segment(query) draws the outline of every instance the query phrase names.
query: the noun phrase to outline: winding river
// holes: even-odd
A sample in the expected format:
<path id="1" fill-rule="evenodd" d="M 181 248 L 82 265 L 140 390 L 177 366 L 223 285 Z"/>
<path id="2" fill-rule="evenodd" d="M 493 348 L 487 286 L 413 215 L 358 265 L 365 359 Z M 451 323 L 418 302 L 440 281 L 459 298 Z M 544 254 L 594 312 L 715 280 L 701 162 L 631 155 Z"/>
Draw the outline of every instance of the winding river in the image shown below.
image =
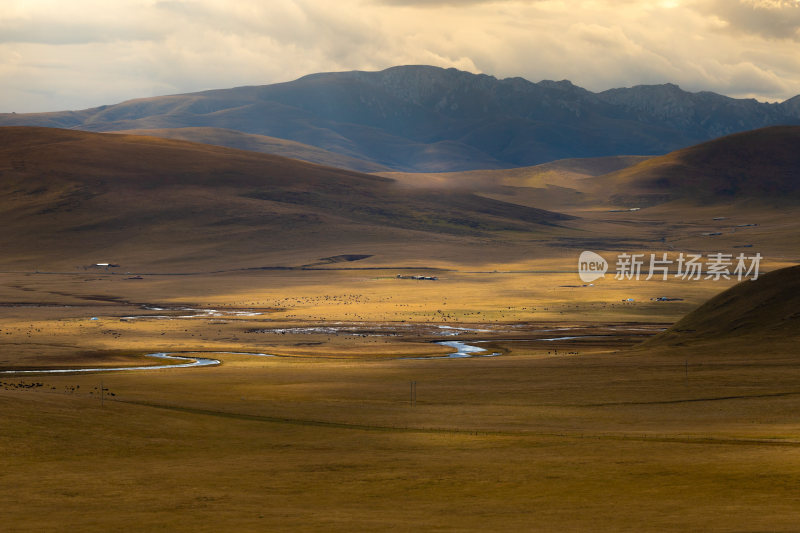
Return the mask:
<path id="1" fill-rule="evenodd" d="M 175 355 L 174 353 L 161 352 L 148 354 L 145 356 L 173 361 L 182 361 L 177 363 L 148 366 L 50 369 L 36 369 L 6 370 L 0 371 L 0 375 L 47 374 L 83 373 L 96 372 L 140 371 L 209 366 L 219 365 L 221 361 L 216 359 Z M 489 342 L 485 340 L 472 340 L 468 343 L 460 341 L 451 340 L 447 341 L 437 341 L 433 344 L 450 347 L 452 352 L 446 355 L 397 357 L 393 359 L 412 360 L 439 359 L 454 359 L 480 357 L 493 357 L 500 356 L 501 352 L 491 352 L 475 344 Z M 605 338 L 607 335 L 578 335 L 570 336 L 532 339 L 538 341 L 564 341 L 588 338 Z M 279 357 L 274 354 L 246 352 L 227 352 L 219 351 L 213 353 L 237 355 L 245 355 L 263 357 Z M 463 331 L 486 331 L 464 328 L 452 328 L 457 334 Z M 445 334 L 453 334 L 449 332 Z"/>
<path id="2" fill-rule="evenodd" d="M 182 363 L 161 365 L 128 367 L 67 368 L 63 369 L 29 369 L 0 371 L 0 375 L 43 374 L 55 374 L 78 373 L 124 371 L 137 371 L 195 367 L 219 365 L 221 363 L 218 359 L 180 356 L 165 352 L 148 354 L 144 356 L 177 361 L 187 361 Z M 434 344 L 451 347 L 455 350 L 451 354 L 440 356 L 408 357 L 399 357 L 395 359 L 432 359 L 453 358 L 492 357 L 502 355 L 498 352 L 489 353 L 482 348 L 459 341 L 441 341 Z M 264 353 L 240 352 L 220 352 L 214 353 L 237 355 L 246 355 L 264 357 L 276 357 L 275 355 Z M 470 341 L 474 343 L 483 341 Z"/>
<path id="3" fill-rule="evenodd" d="M 29 369 L 25 370 L 12 370 L 0 371 L 0 375 L 39 374 L 57 374 L 62 373 L 95 372 L 127 371 L 144 370 L 152 370 L 220 365 L 220 361 L 215 359 L 178 356 L 167 353 L 146 354 L 146 357 L 174 360 L 188 361 L 184 363 L 161 365 L 130 367 L 112 367 L 90 368 L 56 369 L 44 370 L 46 369 L 33 370 Z"/>
<path id="4" fill-rule="evenodd" d="M 494 357 L 502 354 L 498 352 L 494 352 L 490 353 L 483 348 L 470 344 L 459 341 L 440 341 L 435 343 L 436 344 L 449 347 L 455 350 L 453 353 L 443 356 L 433 356 L 410 358 L 414 359 L 453 358 L 489 357 Z M 475 343 L 486 341 L 469 341 Z"/>

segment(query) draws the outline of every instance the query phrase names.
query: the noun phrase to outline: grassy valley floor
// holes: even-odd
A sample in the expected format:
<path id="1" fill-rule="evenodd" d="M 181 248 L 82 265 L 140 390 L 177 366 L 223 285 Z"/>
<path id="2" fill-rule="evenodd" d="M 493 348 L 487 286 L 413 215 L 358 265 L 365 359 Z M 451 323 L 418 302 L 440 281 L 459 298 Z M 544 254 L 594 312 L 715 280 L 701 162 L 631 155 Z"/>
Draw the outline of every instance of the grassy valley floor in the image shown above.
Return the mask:
<path id="1" fill-rule="evenodd" d="M 394 270 L 264 271 L 185 276 L 143 275 L 141 280 L 104 272 L 58 274 L 6 273 L 2 282 L 1 369 L 134 366 L 165 363 L 142 355 L 159 351 L 219 359 L 218 366 L 124 372 L 0 375 L 2 529 L 8 531 L 119 530 L 156 531 L 355 531 L 359 530 L 500 531 L 796 531 L 800 470 L 800 366 L 791 352 L 766 346 L 716 353 L 666 348 L 645 352 L 629 349 L 667 326 L 733 282 L 600 281 L 587 288 L 565 267 L 530 273 L 508 264 L 497 269 L 455 269 L 416 273 L 437 275 L 436 282 L 398 279 Z M 447 340 L 484 348 L 492 357 L 450 358 Z M 662 295 L 681 296 L 681 301 L 650 301 Z M 416 402 L 411 399 L 411 383 L 416 381 Z"/>

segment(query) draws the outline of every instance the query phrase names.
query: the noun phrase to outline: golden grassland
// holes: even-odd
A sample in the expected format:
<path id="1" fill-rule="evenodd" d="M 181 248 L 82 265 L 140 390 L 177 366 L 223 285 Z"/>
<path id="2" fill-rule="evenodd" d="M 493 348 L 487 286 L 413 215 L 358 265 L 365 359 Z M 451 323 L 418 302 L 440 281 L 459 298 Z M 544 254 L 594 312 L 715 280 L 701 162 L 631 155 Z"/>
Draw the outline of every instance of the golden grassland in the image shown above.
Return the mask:
<path id="1" fill-rule="evenodd" d="M 621 322 L 671 323 L 733 282 L 632 280 L 601 280 L 592 286 L 581 283 L 574 272 L 543 271 L 535 272 L 510 270 L 486 271 L 416 271 L 437 276 L 437 281 L 420 281 L 396 278 L 396 270 L 339 270 L 269 271 L 190 276 L 148 276 L 135 280 L 116 274 L 0 274 L 3 279 L 3 321 L 0 325 L 0 340 L 5 348 L 0 364 L 21 366 L 32 362 L 26 358 L 35 357 L 38 364 L 46 364 L 46 357 L 75 359 L 80 353 L 207 350 L 240 351 L 275 351 L 282 354 L 320 351 L 370 354 L 376 345 L 389 354 L 437 353 L 443 351 L 424 343 L 420 346 L 394 337 L 356 337 L 340 350 L 329 334 L 311 340 L 325 343 L 322 348 L 293 340 L 293 335 L 257 333 L 260 328 L 290 328 L 294 325 L 323 326 L 336 322 L 377 323 L 399 328 L 409 324 L 465 325 L 500 325 L 510 323 L 540 323 L 583 324 Z M 651 299 L 668 294 L 683 301 L 658 302 Z"/>
<path id="2" fill-rule="evenodd" d="M 119 530 L 215 531 L 494 530 L 578 531 L 795 530 L 800 476 L 799 368 L 791 352 L 763 349 L 756 358 L 746 347 L 719 354 L 664 348 L 640 354 L 628 348 L 677 319 L 733 282 L 621 281 L 606 279 L 585 288 L 563 262 L 557 272 L 523 272 L 517 263 L 489 270 L 452 269 L 436 272 L 439 281 L 400 280 L 394 271 L 321 270 L 244 272 L 193 276 L 145 276 L 140 281 L 104 272 L 67 274 L 3 273 L 0 367 L 8 368 L 161 364 L 141 354 L 174 350 L 222 360 L 216 367 L 77 374 L 0 375 L 3 529 L 8 531 Z M 431 341 L 488 340 L 482 346 L 502 356 L 462 359 L 397 359 L 448 354 L 450 350 Z M 446 337 L 439 326 L 481 329 Z M 685 301 L 655 302 L 648 298 L 675 294 Z M 269 353 L 280 357 L 218 353 L 214 351 Z M 417 382 L 417 405 L 410 405 L 411 381 Z M 595 337 L 560 341 L 538 340 L 577 335 Z"/>
<path id="3" fill-rule="evenodd" d="M 800 240 L 798 210 L 773 197 L 702 204 L 684 194 L 671 203 L 627 212 L 578 190 L 592 173 L 576 163 L 467 176 L 397 176 L 402 183 L 269 157 L 167 141 L 88 136 L 52 131 L 47 150 L 9 147 L 6 189 L 6 257 L 0 258 L 0 530 L 5 531 L 682 531 L 797 531 L 800 475 L 800 368 L 797 364 L 795 306 L 791 303 L 763 320 L 740 321 L 744 301 L 769 301 L 744 294 L 716 329 L 691 312 L 734 284 L 735 280 L 613 280 L 616 253 L 762 253 L 762 272 L 796 264 Z M 10 374 L 7 370 L 93 368 L 165 364 L 144 355 L 161 352 L 218 359 L 218 366 L 58 374 Z M 591 285 L 575 274 L 581 250 L 600 252 L 613 271 Z M 447 358 L 451 339 L 478 345 L 496 357 Z M 699 339 L 676 332 L 639 344 L 675 322 Z M 782 285 L 770 284 L 769 298 L 783 301 Z M 413 274 L 437 277 L 436 282 L 397 278 Z M 89 267 L 102 260 L 120 263 L 120 268 Z M 556 211 L 570 216 L 524 209 L 520 205 Z M 436 195 L 419 189 L 430 179 Z M 552 187 L 554 180 L 577 187 Z"/>

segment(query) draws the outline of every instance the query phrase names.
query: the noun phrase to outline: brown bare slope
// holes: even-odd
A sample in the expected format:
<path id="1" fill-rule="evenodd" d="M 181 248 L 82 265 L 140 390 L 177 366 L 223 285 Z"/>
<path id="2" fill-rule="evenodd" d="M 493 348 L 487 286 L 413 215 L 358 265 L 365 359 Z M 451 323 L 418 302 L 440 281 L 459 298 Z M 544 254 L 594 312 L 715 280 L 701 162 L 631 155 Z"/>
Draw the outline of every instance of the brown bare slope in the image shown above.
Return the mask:
<path id="1" fill-rule="evenodd" d="M 284 139 L 262 135 L 250 134 L 222 128 L 200 127 L 189 127 L 185 128 L 147 129 L 120 131 L 119 133 L 150 136 L 181 140 L 272 154 L 308 162 L 363 172 L 378 172 L 390 170 L 386 167 L 375 163 L 322 149 L 314 146 Z"/>
<path id="2" fill-rule="evenodd" d="M 584 188 L 579 186 L 583 179 L 598 176 L 624 169 L 648 159 L 650 156 L 610 156 L 606 157 L 567 159 L 558 160 L 534 166 L 505 169 L 476 170 L 456 172 L 430 173 L 380 172 L 379 174 L 413 186 L 459 188 L 482 191 L 491 191 L 503 187 L 527 187 L 540 188 L 550 186 L 573 188 Z"/>
<path id="3" fill-rule="evenodd" d="M 699 350 L 708 345 L 714 349 L 698 351 L 698 355 L 719 351 L 725 353 L 745 351 L 755 357 L 762 351 L 783 347 L 795 351 L 800 335 L 800 265 L 774 271 L 763 275 L 754 281 L 743 281 L 714 297 L 687 315 L 672 327 L 645 343 L 642 347 L 653 348 L 666 348 L 685 347 Z"/>
<path id="4" fill-rule="evenodd" d="M 582 193 L 591 187 L 591 180 L 596 177 L 634 165 L 649 158 L 646 156 L 610 156 L 595 158 L 565 159 L 534 166 L 508 169 L 476 170 L 458 172 L 428 173 L 380 172 L 381 176 L 390 177 L 407 186 L 422 188 L 442 188 L 474 192 L 496 200 L 532 207 L 559 211 L 571 209 L 578 206 L 591 206 L 597 203 L 595 196 Z"/>
<path id="5" fill-rule="evenodd" d="M 756 198 L 771 199 L 788 197 L 797 199 L 800 195 L 800 126 L 776 126 L 736 134 L 649 159 L 631 167 L 604 176 L 593 182 L 595 191 L 604 191 L 619 203 L 652 204 L 678 199 L 693 199 L 705 203 L 717 203 Z"/>
<path id="6" fill-rule="evenodd" d="M 276 156 L 193 143 L 132 135 L 104 134 L 44 128 L 13 127 L 0 129 L 0 221 L 4 229 L 0 241 L 4 253 L 2 264 L 44 269 L 107 261 L 124 263 L 131 268 L 162 265 L 200 270 L 217 266 L 272 264 L 297 260 L 303 265 L 321 257 L 350 253 L 370 254 L 373 248 L 398 243 L 456 244 L 502 232 L 540 232 L 569 217 L 456 192 L 407 190 L 390 179 L 311 164 Z"/>

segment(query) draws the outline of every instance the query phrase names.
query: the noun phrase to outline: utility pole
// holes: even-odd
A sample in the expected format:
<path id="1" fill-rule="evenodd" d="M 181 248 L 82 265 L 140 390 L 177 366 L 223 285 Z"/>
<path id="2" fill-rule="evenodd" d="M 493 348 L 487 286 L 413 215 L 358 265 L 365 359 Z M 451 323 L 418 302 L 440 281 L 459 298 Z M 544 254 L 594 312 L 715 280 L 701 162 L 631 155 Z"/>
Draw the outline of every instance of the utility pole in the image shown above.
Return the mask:
<path id="1" fill-rule="evenodd" d="M 103 382 L 101 379 L 100 390 L 100 395 L 101 407 L 105 406 L 104 405 L 104 392 L 108 390 L 109 389 L 104 388 Z"/>

